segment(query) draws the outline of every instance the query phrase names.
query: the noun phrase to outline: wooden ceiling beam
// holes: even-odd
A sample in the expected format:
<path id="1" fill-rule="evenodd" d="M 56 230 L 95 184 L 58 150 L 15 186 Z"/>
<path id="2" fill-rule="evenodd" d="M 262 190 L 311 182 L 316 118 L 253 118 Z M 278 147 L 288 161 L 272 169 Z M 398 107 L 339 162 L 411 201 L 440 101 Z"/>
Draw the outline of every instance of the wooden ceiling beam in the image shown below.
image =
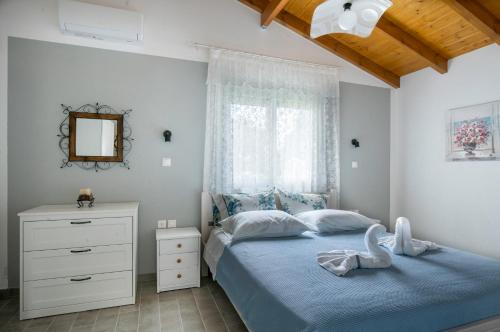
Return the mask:
<path id="1" fill-rule="evenodd" d="M 272 0 L 266 7 L 262 13 L 261 16 L 261 27 L 266 28 L 269 26 L 274 19 L 283 9 L 290 0 Z"/>
<path id="2" fill-rule="evenodd" d="M 482 32 L 495 42 L 500 45 L 500 23 L 498 19 L 478 2 L 471 0 L 442 0 L 446 3 L 454 10 L 476 28 Z"/>
<path id="3" fill-rule="evenodd" d="M 433 69 L 442 74 L 446 73 L 448 70 L 448 60 L 430 47 L 425 44 L 417 38 L 407 32 L 385 17 L 381 17 L 376 26 L 376 28 L 382 31 L 400 44 L 416 54 L 418 56 L 428 63 Z"/>
<path id="4" fill-rule="evenodd" d="M 310 24 L 299 18 L 285 11 L 283 11 L 276 16 L 275 20 L 285 26 L 296 32 L 305 38 L 310 40 L 327 50 L 371 74 L 393 87 L 398 88 L 400 87 L 400 77 L 392 72 L 374 62 L 346 45 L 345 45 L 330 35 L 326 35 L 315 39 L 310 39 Z M 268 0 L 240 0 L 240 2 L 252 8 L 261 13 L 264 11 L 268 4 Z"/>

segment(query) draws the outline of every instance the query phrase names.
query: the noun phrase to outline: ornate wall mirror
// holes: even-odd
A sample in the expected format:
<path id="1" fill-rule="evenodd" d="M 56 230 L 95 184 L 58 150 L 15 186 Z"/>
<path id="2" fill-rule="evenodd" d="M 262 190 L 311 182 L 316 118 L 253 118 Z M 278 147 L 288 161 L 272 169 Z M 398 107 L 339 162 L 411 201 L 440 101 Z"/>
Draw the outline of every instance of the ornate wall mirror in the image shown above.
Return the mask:
<path id="1" fill-rule="evenodd" d="M 123 162 L 123 148 L 122 144 L 123 130 L 123 115 L 119 114 L 97 114 L 77 112 L 71 112 L 69 116 L 69 131 L 70 135 L 69 142 L 69 161 L 89 161 L 112 162 Z"/>
<path id="2" fill-rule="evenodd" d="M 92 169 L 96 171 L 108 169 L 118 164 L 129 169 L 128 161 L 124 159 L 126 154 L 131 151 L 131 130 L 125 118 L 130 114 L 131 110 L 117 111 L 106 105 L 94 104 L 86 104 L 74 110 L 69 106 L 62 105 L 63 109 L 63 113 L 67 115 L 60 126 L 60 140 L 59 145 L 66 157 L 63 161 L 61 168 L 66 167 L 71 167 L 73 163 L 84 169 Z"/>

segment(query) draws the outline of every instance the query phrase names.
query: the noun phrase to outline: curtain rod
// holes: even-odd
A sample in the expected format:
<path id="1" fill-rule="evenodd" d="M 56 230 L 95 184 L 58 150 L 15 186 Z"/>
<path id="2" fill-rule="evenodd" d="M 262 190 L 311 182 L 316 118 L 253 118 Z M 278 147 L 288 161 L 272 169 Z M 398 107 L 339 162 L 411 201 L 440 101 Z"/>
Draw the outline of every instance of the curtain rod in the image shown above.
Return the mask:
<path id="1" fill-rule="evenodd" d="M 239 50 L 230 49 L 226 48 L 203 44 L 194 42 L 193 45 L 194 47 L 210 49 L 229 51 L 234 53 L 252 56 L 258 58 L 263 58 L 275 60 L 279 60 L 290 63 L 305 65 L 313 67 L 329 69 L 338 69 L 339 66 L 320 64 L 303 61 L 289 59 L 270 56 L 261 54 L 251 53 Z"/>

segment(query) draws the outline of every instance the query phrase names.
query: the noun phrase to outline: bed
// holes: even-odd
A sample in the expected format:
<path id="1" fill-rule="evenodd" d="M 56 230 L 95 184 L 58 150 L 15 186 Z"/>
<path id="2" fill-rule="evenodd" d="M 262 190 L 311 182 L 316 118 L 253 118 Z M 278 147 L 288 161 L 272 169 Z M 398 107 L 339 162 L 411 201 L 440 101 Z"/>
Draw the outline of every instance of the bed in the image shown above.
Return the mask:
<path id="1" fill-rule="evenodd" d="M 212 231 L 208 225 L 210 217 L 205 197 L 202 201 L 203 220 L 201 229 L 205 239 L 211 234 L 220 245 L 211 248 L 213 260 L 208 259 L 218 283 L 223 288 L 250 331 L 267 331 L 438 331 L 460 327 L 456 331 L 492 331 L 500 328 L 500 320 L 494 317 L 500 314 L 500 263 L 495 260 L 450 248 L 445 248 L 416 257 L 393 255 L 393 264 L 389 269 L 356 270 L 343 277 L 338 277 L 319 266 L 315 259 L 317 252 L 338 249 L 353 249 L 364 250 L 364 232 L 347 232 L 324 236 L 306 232 L 302 237 L 264 239 L 240 242 L 228 247 L 228 236 L 220 231 Z M 464 327 L 464 324 L 489 319 Z"/>

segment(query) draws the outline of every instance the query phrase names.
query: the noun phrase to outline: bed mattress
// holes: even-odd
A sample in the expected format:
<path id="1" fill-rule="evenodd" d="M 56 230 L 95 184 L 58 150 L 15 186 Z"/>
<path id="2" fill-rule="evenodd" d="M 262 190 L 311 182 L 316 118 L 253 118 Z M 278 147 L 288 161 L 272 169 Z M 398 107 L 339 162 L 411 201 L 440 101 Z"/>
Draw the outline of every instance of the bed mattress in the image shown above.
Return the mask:
<path id="1" fill-rule="evenodd" d="M 439 331 L 500 314 L 500 262 L 484 257 L 446 247 L 415 257 L 392 255 L 393 265 L 387 269 L 363 269 L 353 270 L 343 277 L 338 277 L 319 266 L 316 260 L 316 252 L 338 249 L 364 250 L 364 232 L 347 232 L 325 236 L 308 233 L 302 237 L 265 239 L 241 242 L 229 246 L 224 242 L 225 248 L 217 264 L 216 280 L 221 285 L 249 328 L 254 332 L 269 331 Z"/>

